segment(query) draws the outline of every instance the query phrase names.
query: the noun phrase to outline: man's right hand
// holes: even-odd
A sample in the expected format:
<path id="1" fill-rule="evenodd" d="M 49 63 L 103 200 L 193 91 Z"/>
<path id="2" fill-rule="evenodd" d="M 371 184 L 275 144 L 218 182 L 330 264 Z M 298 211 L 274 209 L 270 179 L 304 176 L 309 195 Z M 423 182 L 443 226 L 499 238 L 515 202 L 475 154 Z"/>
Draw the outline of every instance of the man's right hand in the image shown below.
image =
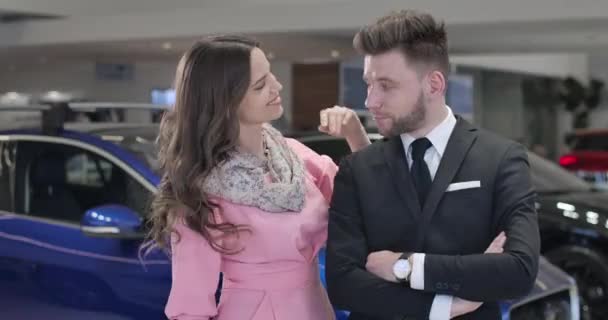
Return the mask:
<path id="1" fill-rule="evenodd" d="M 350 108 L 338 106 L 324 109 L 320 111 L 320 124 L 318 128 L 321 132 L 328 134 L 332 136 L 346 139 L 352 152 L 358 151 L 371 143 L 369 139 L 366 131 L 358 116 L 354 110 Z"/>
<path id="2" fill-rule="evenodd" d="M 484 302 L 478 302 L 466 300 L 457 297 L 453 297 L 452 306 L 450 314 L 450 319 L 466 314 L 476 311 Z M 502 253 L 504 250 L 504 245 L 506 241 L 506 234 L 502 231 L 492 242 L 483 254 L 491 254 Z"/>

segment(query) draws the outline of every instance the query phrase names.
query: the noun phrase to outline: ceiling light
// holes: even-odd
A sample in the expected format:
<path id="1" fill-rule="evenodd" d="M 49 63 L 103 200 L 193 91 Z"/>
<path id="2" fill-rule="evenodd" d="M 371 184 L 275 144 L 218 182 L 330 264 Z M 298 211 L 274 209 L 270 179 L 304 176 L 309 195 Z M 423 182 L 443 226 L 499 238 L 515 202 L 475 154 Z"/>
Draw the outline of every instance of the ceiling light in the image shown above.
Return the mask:
<path id="1" fill-rule="evenodd" d="M 8 92 L 4 95 L 9 99 L 16 99 L 20 97 L 20 94 L 16 92 Z"/>
<path id="2" fill-rule="evenodd" d="M 46 102 L 65 102 L 69 101 L 73 99 L 73 97 L 71 94 L 64 92 L 57 91 L 53 90 L 48 92 L 41 96 L 40 100 Z"/>
<path id="3" fill-rule="evenodd" d="M 332 58 L 339 58 L 340 56 L 340 51 L 336 50 L 331 50 L 331 53 L 330 54 Z"/>
<path id="4" fill-rule="evenodd" d="M 13 105 L 25 105 L 29 104 L 30 100 L 30 99 L 29 95 L 22 94 L 17 92 L 9 92 L 5 94 L 4 95 L 0 94 L 0 104 Z"/>
<path id="5" fill-rule="evenodd" d="M 173 46 L 171 42 L 165 42 L 162 44 L 162 48 L 165 50 L 169 50 L 172 49 Z"/>

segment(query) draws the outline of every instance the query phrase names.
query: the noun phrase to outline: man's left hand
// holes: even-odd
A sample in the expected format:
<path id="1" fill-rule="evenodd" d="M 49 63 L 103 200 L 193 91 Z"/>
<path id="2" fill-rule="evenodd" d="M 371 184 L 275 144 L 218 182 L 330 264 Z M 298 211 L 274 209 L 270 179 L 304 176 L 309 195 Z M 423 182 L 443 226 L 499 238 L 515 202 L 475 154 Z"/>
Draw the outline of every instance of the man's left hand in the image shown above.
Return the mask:
<path id="1" fill-rule="evenodd" d="M 366 269 L 373 274 L 387 281 L 398 283 L 398 281 L 395 276 L 393 272 L 393 265 L 395 264 L 402 254 L 386 250 L 381 251 L 370 253 L 368 256 L 366 264 Z"/>

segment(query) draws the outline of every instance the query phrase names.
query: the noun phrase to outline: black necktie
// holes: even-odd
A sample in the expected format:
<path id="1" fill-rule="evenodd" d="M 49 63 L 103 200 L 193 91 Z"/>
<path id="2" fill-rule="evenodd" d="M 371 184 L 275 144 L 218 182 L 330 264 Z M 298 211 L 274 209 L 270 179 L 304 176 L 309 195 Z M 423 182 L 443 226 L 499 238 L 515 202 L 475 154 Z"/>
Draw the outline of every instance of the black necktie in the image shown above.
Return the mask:
<path id="1" fill-rule="evenodd" d="M 428 148 L 432 146 L 432 143 L 426 138 L 422 138 L 415 140 L 412 144 L 412 156 L 413 162 L 411 168 L 411 172 L 418 195 L 418 197 L 421 208 L 423 207 L 427 196 L 431 186 L 432 181 L 429 169 L 424 159 L 424 155 Z"/>

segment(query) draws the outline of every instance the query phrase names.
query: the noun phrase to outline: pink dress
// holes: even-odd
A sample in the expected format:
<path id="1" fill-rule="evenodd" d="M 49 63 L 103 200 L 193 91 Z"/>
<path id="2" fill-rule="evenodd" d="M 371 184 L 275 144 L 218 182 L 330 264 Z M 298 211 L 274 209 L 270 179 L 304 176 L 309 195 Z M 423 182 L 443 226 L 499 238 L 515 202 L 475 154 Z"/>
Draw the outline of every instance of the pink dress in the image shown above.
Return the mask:
<path id="1" fill-rule="evenodd" d="M 180 224 L 175 227 L 181 235 L 181 241 L 172 247 L 172 286 L 165 312 L 170 319 L 187 320 L 317 320 L 334 319 L 334 314 L 319 277 L 317 254 L 327 239 L 328 207 L 333 188 L 333 179 L 338 168 L 328 156 L 321 156 L 293 139 L 287 139 L 289 145 L 303 161 L 307 173 L 305 206 L 300 213 L 271 213 L 252 207 L 235 204 L 221 199 L 214 200 L 220 205 L 222 219 L 237 224 L 247 225 L 252 232 L 242 234 L 236 243 L 243 244 L 243 250 L 236 254 L 221 254 L 213 250 L 204 238 Z M 215 294 L 220 271 L 225 275 L 219 307 L 215 304 Z"/>

